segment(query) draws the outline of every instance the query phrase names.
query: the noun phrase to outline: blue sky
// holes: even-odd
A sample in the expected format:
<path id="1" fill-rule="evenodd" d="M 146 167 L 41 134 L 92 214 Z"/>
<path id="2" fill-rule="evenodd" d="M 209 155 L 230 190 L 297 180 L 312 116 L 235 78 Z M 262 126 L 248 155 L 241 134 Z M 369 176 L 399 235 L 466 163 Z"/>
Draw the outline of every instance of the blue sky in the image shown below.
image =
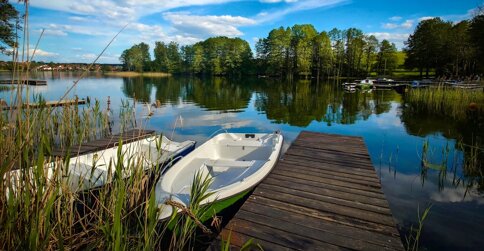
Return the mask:
<path id="1" fill-rule="evenodd" d="M 408 0 L 404 1 L 380 0 L 367 1 L 357 0 L 139 0 L 30 0 L 30 44 L 34 45 L 40 35 L 40 30 L 45 29 L 34 60 L 61 62 L 91 62 L 104 47 L 123 26 L 128 26 L 108 49 L 98 62 L 105 63 L 119 63 L 118 59 L 123 50 L 136 43 L 147 42 L 152 50 L 155 41 L 175 41 L 182 45 L 195 43 L 212 36 L 240 37 L 248 41 L 252 47 L 257 39 L 266 36 L 271 29 L 281 26 L 309 23 L 314 25 L 318 31 L 329 30 L 335 27 L 341 29 L 352 27 L 361 29 L 364 33 L 375 35 L 379 40 L 387 39 L 395 43 L 398 48 L 403 48 L 403 43 L 413 31 L 419 20 L 438 16 L 455 22 L 472 17 L 472 12 L 478 5 L 483 4 L 482 0 L 455 0 L 451 1 L 421 0 Z M 4 56 L 0 56 L 0 60 L 9 59 Z"/>

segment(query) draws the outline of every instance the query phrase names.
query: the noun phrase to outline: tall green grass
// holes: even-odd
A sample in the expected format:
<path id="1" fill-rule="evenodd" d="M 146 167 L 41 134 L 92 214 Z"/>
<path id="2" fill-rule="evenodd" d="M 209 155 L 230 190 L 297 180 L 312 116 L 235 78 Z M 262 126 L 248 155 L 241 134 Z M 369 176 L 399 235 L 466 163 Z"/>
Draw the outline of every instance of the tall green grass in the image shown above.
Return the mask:
<path id="1" fill-rule="evenodd" d="M 10 106 L 16 106 L 16 109 L 0 110 L 0 250 L 44 250 L 87 249 L 114 250 L 193 249 L 196 237 L 196 228 L 205 228 L 198 219 L 212 212 L 205 206 L 201 206 L 200 201 L 207 197 L 210 181 L 200 176 L 195 177 L 192 187 L 192 202 L 185 211 L 190 213 L 175 217 L 178 222 L 174 231 L 170 230 L 167 224 L 158 222 L 158 217 L 161 205 L 156 201 L 154 181 L 159 179 L 161 163 L 152 163 L 148 172 L 144 171 L 147 164 L 133 152 L 123 151 L 121 138 L 119 142 L 117 154 L 106 167 L 108 171 L 107 185 L 87 191 L 79 191 L 69 176 L 71 158 L 77 155 L 78 149 L 72 146 L 113 134 L 113 128 L 123 131 L 137 125 L 133 109 L 127 101 L 121 105 L 118 124 L 114 126 L 111 118 L 112 114 L 110 109 L 105 109 L 97 99 L 82 107 L 74 105 L 55 108 L 44 106 L 33 109 L 28 104 L 32 102 L 43 102 L 42 96 L 30 97 L 30 87 L 21 83 L 29 77 L 29 64 L 30 56 L 26 54 L 24 62 L 14 62 L 14 71 L 11 76 L 16 80 L 16 88 L 10 90 Z M 66 157 L 52 157 L 53 147 L 61 147 L 69 153 Z M 28 1 L 24 1 L 26 9 L 24 28 L 28 31 Z M 29 52 L 28 34 L 23 44 L 27 47 L 23 50 Z M 65 98 L 82 77 L 60 98 Z M 93 163 L 91 174 L 97 166 Z M 81 180 L 77 186 L 82 187 Z M 15 54 L 20 51 L 16 47 Z"/>
<path id="2" fill-rule="evenodd" d="M 484 118 L 484 92 L 480 91 L 474 91 L 462 89 L 453 89 L 442 87 L 437 88 L 415 89 L 410 90 L 405 96 L 405 100 L 413 109 L 434 114 L 438 114 L 455 119 L 467 119 L 473 117 L 477 117 Z"/>

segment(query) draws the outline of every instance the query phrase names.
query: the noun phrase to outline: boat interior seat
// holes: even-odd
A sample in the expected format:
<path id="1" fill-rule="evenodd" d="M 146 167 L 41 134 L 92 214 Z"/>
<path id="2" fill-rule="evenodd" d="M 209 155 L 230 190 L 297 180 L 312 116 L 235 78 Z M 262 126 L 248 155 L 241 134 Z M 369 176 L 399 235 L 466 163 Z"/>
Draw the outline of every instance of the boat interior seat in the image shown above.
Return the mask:
<path id="1" fill-rule="evenodd" d="M 235 182 L 239 179 L 241 180 L 255 172 L 269 160 L 254 160 L 246 161 L 240 160 L 220 159 L 196 158 L 188 165 L 192 168 L 187 168 L 178 175 L 177 180 L 179 181 L 172 188 L 173 193 L 178 195 L 182 194 L 189 193 L 194 175 L 199 171 L 204 177 L 207 176 L 213 178 L 211 188 L 213 190 L 221 188 Z"/>
<path id="2" fill-rule="evenodd" d="M 231 147 L 261 147 L 264 145 L 262 141 L 256 140 L 252 141 L 232 141 L 226 142 L 226 146 Z"/>
<path id="3" fill-rule="evenodd" d="M 210 188 L 213 190 L 219 189 L 237 182 L 243 181 L 245 178 L 249 176 L 255 172 L 267 162 L 267 160 L 236 161 L 232 161 L 222 160 L 220 164 L 216 164 L 212 166 L 206 166 L 210 174 L 213 178 L 212 184 Z"/>

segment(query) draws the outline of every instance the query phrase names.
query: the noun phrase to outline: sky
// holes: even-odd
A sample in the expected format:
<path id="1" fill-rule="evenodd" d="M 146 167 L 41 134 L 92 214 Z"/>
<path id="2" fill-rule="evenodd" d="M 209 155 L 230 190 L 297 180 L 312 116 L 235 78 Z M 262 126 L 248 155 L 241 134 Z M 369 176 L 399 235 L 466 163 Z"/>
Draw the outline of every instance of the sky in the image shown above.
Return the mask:
<path id="1" fill-rule="evenodd" d="M 93 61 L 96 57 L 121 29 L 125 28 L 99 59 L 98 63 L 119 63 L 119 57 L 124 50 L 140 42 L 149 43 L 152 56 L 155 41 L 169 42 L 174 41 L 182 45 L 192 44 L 214 36 L 239 37 L 249 42 L 252 48 L 257 40 L 264 37 L 274 28 L 291 26 L 295 24 L 312 24 L 319 31 L 328 31 L 333 28 L 344 29 L 352 27 L 361 29 L 365 34 L 373 34 L 380 40 L 387 39 L 396 44 L 397 48 L 402 49 L 408 37 L 414 30 L 420 20 L 436 17 L 455 22 L 471 18 L 476 7 L 483 4 L 483 0 L 408 0 L 404 1 L 388 0 L 239 0 L 31 0 L 29 10 L 30 47 L 34 48 L 44 28 L 34 60 L 41 61 L 89 63 Z M 23 13 L 23 6 L 14 4 Z M 0 60 L 8 60 L 8 57 L 1 55 Z"/>

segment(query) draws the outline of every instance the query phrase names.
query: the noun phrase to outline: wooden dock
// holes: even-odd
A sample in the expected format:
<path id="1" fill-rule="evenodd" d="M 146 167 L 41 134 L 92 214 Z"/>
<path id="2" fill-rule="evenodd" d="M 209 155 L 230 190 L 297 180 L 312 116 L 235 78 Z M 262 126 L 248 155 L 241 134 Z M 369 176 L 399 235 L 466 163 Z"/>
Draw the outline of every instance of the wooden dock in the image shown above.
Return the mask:
<path id="1" fill-rule="evenodd" d="M 306 132 L 301 132 L 282 158 L 267 177 L 257 187 L 230 222 L 228 223 L 209 249 L 219 251 L 221 238 L 226 241 L 230 234 L 232 249 L 239 249 L 246 241 L 253 239 L 252 243 L 261 245 L 264 250 L 404 250 L 403 246 L 388 204 L 362 138 Z"/>
<path id="2" fill-rule="evenodd" d="M 102 150 L 113 147 L 118 146 L 120 138 L 124 144 L 129 143 L 134 141 L 146 138 L 155 134 L 155 130 L 133 129 L 126 132 L 110 136 L 105 138 L 84 143 L 77 145 L 72 146 L 70 156 L 80 155 Z M 52 150 L 52 156 L 62 157 L 66 156 L 67 152 L 66 149 L 59 148 Z"/>
<path id="3" fill-rule="evenodd" d="M 70 105 L 79 105 L 86 104 L 86 99 L 72 99 L 68 100 L 52 101 L 47 101 L 43 103 L 34 103 L 24 104 L 23 107 L 26 108 L 27 106 L 31 108 L 48 107 L 54 107 Z M 11 106 L 1 105 L 3 104 L 0 100 L 0 106 L 2 110 L 9 110 L 16 109 L 19 107 L 17 106 Z"/>
<path id="4" fill-rule="evenodd" d="M 27 79 L 29 80 L 21 80 L 20 83 L 29 85 L 38 86 L 43 86 L 47 85 L 47 81 L 45 80 Z M 17 84 L 20 82 L 17 80 L 0 80 L 0 84 Z"/>

